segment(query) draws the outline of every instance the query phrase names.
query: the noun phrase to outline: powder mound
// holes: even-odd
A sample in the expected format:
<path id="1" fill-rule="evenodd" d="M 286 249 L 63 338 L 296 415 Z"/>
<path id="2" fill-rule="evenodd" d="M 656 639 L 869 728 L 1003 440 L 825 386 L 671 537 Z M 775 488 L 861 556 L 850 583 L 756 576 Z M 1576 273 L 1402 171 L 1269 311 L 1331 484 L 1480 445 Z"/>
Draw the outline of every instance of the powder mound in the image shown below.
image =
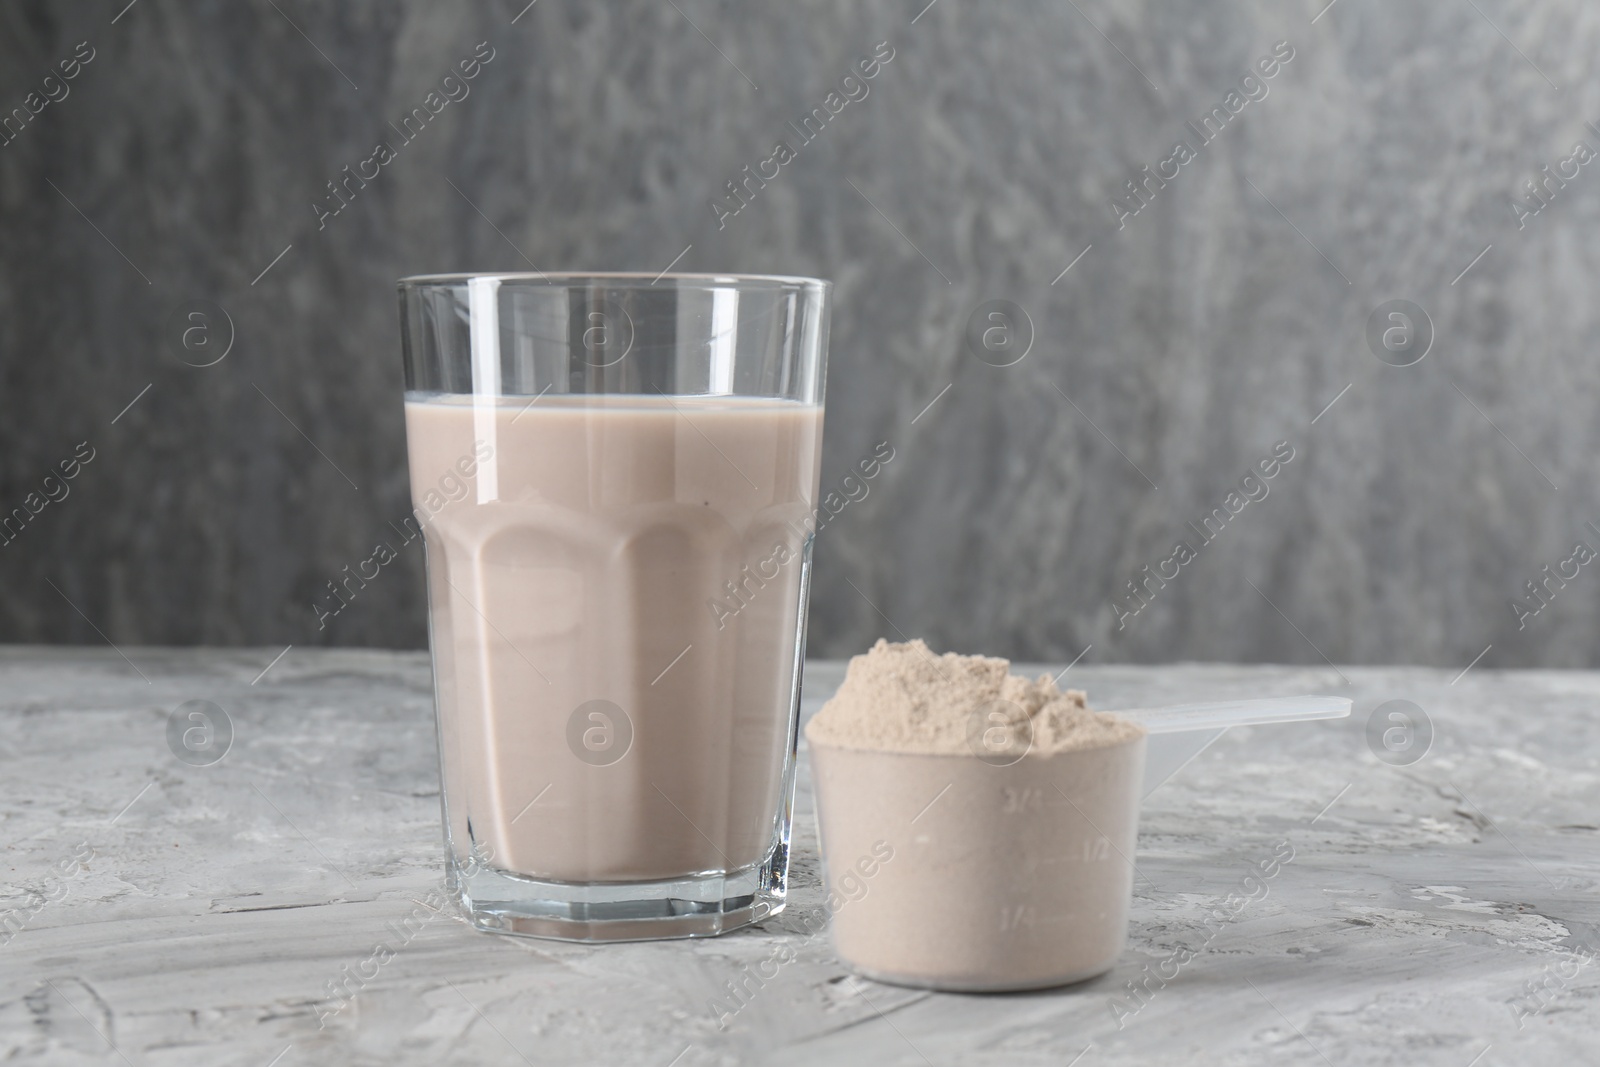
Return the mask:
<path id="1" fill-rule="evenodd" d="M 1031 734 L 1028 754 L 1046 756 L 1056 752 L 1104 747 L 1132 740 L 1145 732 L 1137 723 L 1088 708 L 1084 691 L 1058 689 L 1049 674 L 1034 680 L 1011 674 L 1008 659 L 947 653 L 936 657 L 922 640 L 894 644 L 881 639 L 866 653 L 852 658 L 840 689 L 807 725 L 806 736 L 810 743 L 845 748 L 948 755 L 981 755 L 976 741 L 997 713 L 1020 727 L 1020 734 Z"/>

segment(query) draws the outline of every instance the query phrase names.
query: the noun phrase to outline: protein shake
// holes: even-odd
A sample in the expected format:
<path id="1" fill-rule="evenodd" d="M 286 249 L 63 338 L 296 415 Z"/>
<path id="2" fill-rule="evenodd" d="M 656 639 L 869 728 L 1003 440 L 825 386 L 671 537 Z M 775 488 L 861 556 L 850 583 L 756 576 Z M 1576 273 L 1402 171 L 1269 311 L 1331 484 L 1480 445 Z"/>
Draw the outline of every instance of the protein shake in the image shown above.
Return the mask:
<path id="1" fill-rule="evenodd" d="M 550 396 L 534 399 L 410 394 L 406 409 L 412 495 L 425 524 L 440 737 L 451 838 L 491 855 L 498 870 L 551 882 L 638 882 L 750 867 L 769 854 L 792 726 L 785 716 L 797 681 L 797 630 L 802 612 L 802 556 L 818 490 L 822 411 L 818 405 L 757 397 Z"/>

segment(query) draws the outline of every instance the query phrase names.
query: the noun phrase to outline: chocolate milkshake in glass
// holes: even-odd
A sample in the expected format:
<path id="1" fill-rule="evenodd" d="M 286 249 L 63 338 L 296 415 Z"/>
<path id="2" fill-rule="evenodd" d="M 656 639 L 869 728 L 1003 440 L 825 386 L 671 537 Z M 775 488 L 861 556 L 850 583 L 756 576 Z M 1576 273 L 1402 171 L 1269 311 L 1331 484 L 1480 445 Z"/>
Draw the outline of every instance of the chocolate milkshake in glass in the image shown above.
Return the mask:
<path id="1" fill-rule="evenodd" d="M 716 935 L 781 910 L 786 888 L 800 683 L 819 472 L 830 283 L 777 276 L 515 274 L 418 276 L 400 281 L 410 479 L 415 520 L 424 532 L 449 889 L 480 929 L 577 940 L 614 940 Z"/>

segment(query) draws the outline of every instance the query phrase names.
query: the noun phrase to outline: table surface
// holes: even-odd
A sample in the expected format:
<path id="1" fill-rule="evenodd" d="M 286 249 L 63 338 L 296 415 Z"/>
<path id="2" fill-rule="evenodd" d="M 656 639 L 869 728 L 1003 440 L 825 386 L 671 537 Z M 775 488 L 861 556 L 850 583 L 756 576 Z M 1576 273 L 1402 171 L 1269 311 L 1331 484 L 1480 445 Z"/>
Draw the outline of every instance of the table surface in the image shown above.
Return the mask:
<path id="1" fill-rule="evenodd" d="M 1600 1037 L 1600 904 L 1600 673 L 1366 668 L 1075 665 L 1067 679 L 1103 708 L 1254 695 L 1333 693 L 1356 700 L 1351 720 L 1231 730 L 1143 805 L 1129 945 L 1114 972 L 1076 986 L 1025 995 L 945 995 L 881 985 L 851 976 L 822 937 L 805 938 L 791 914 L 718 939 L 594 946 L 485 935 L 443 911 L 438 790 L 428 662 L 422 653 L 292 650 L 263 674 L 275 650 L 5 648 L 0 661 L 0 1060 L 6 1063 L 180 1065 L 606 1064 L 687 1067 L 709 1064 L 1320 1064 L 1490 1065 L 1593 1062 Z M 168 716 L 188 700 L 215 701 L 233 723 L 232 749 L 213 766 L 186 766 L 168 750 Z M 1367 739 L 1368 716 L 1394 699 L 1414 701 L 1431 721 L 1431 748 L 1408 767 L 1381 763 Z M 814 811 L 803 747 L 791 900 L 804 909 L 820 902 Z M 797 954 L 722 1028 L 711 1006 L 729 980 L 742 978 L 788 940 Z M 1240 907 L 1242 879 L 1288 840 L 1294 858 Z M 841 664 L 808 664 L 807 713 L 838 685 Z M 360 990 L 344 1005 L 331 991 L 341 982 Z M 394 949 L 379 967 L 368 963 L 380 943 Z"/>

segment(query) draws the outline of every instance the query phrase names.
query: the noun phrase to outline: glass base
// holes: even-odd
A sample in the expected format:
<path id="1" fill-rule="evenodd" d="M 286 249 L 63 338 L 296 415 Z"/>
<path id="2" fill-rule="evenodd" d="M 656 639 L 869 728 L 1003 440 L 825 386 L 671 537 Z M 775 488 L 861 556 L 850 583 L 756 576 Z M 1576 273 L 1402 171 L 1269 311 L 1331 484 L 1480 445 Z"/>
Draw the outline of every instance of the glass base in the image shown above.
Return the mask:
<path id="1" fill-rule="evenodd" d="M 634 941 L 716 936 L 759 922 L 783 910 L 786 896 L 787 846 L 780 843 L 763 863 L 733 871 L 696 874 L 665 881 L 588 883 L 542 881 L 481 864 L 468 868 L 452 854 L 447 855 L 447 888 L 463 915 L 478 929 L 490 932 L 578 942 Z"/>

